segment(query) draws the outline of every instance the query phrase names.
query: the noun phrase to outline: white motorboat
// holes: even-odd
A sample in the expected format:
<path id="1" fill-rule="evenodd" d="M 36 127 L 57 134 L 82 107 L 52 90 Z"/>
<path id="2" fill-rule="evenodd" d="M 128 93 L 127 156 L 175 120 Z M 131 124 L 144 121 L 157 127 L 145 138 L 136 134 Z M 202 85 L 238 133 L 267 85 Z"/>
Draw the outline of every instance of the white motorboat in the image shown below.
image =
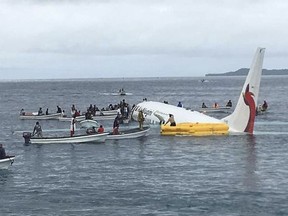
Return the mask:
<path id="1" fill-rule="evenodd" d="M 15 156 L 7 156 L 6 158 L 2 159 L 0 159 L 0 169 L 7 169 L 13 164 Z"/>
<path id="2" fill-rule="evenodd" d="M 107 136 L 107 140 L 112 140 L 129 139 L 138 138 L 142 137 L 147 136 L 148 132 L 150 129 L 150 127 L 143 127 L 143 130 L 141 130 L 138 126 L 137 128 L 133 128 L 121 131 L 120 130 L 120 134 L 114 135 L 111 133 Z"/>
<path id="3" fill-rule="evenodd" d="M 62 114 L 60 113 L 55 113 L 47 115 L 39 115 L 36 113 L 27 113 L 27 111 L 24 115 L 20 115 L 19 118 L 22 120 L 46 120 L 57 119 L 55 120 L 59 119 L 59 116 L 60 118 Z"/>
<path id="4" fill-rule="evenodd" d="M 70 136 L 54 137 L 31 137 L 31 136 L 27 138 L 27 136 L 28 132 L 25 132 L 26 137 L 23 136 L 25 140 L 25 143 L 38 144 L 60 144 L 87 143 L 98 143 L 105 142 L 106 138 L 109 133 L 93 134 L 87 134 Z"/>

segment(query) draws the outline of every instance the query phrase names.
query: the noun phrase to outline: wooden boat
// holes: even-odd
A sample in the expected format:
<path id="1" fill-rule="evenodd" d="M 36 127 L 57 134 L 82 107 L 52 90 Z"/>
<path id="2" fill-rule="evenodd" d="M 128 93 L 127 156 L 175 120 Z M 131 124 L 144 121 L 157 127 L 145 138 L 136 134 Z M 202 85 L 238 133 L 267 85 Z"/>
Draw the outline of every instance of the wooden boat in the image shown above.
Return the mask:
<path id="1" fill-rule="evenodd" d="M 96 116 L 107 115 L 117 115 L 117 110 L 105 110 L 101 111 L 96 111 Z"/>
<path id="2" fill-rule="evenodd" d="M 7 169 L 13 164 L 15 156 L 8 156 L 4 159 L 0 159 L 0 169 Z"/>
<path id="3" fill-rule="evenodd" d="M 91 119 L 97 121 L 102 120 L 111 120 L 115 119 L 116 115 L 105 115 L 101 116 L 95 116 L 91 117 L 94 119 Z M 72 118 L 70 117 L 59 117 L 58 120 L 61 121 L 71 121 Z M 76 117 L 76 122 L 80 122 L 85 120 L 85 116 L 83 117 L 84 116 L 80 116 Z"/>
<path id="4" fill-rule="evenodd" d="M 208 108 L 209 107 L 205 108 L 201 108 L 200 107 L 199 112 L 204 113 L 227 113 L 231 112 L 231 107 L 221 107 L 213 108 L 215 107 Z"/>
<path id="5" fill-rule="evenodd" d="M 59 119 L 59 116 L 60 118 L 62 114 L 61 113 L 57 113 L 46 115 L 39 115 L 36 113 L 27 113 L 26 111 L 25 115 L 21 115 L 18 117 L 22 120 L 46 120 L 57 119 L 55 120 Z"/>
<path id="6" fill-rule="evenodd" d="M 105 133 L 97 134 L 99 133 L 95 134 L 87 134 L 71 136 L 53 137 L 30 137 L 30 139 L 28 139 L 23 136 L 25 140 L 25 143 L 29 142 L 28 141 L 32 144 L 60 144 L 83 143 L 98 143 L 105 142 L 106 138 L 109 133 Z"/>
<path id="7" fill-rule="evenodd" d="M 135 128 L 133 128 L 121 131 L 120 130 L 120 134 L 116 135 L 114 135 L 111 133 L 107 136 L 107 140 L 114 140 L 127 139 L 131 139 L 136 138 L 143 137 L 147 135 L 149 130 L 150 130 L 150 127 L 143 127 L 143 131 L 142 129 L 141 131 L 139 127 Z"/>

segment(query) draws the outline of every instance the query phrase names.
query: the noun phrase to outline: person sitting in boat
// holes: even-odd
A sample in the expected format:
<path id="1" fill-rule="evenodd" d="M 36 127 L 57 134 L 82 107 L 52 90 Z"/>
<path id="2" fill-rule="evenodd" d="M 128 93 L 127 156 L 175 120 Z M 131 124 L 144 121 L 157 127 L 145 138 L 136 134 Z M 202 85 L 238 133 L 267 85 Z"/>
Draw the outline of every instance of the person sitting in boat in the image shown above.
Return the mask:
<path id="1" fill-rule="evenodd" d="M 95 126 L 91 126 L 93 127 L 87 129 L 86 132 L 88 135 L 91 134 L 96 134 L 97 133 L 96 130 Z"/>
<path id="2" fill-rule="evenodd" d="M 202 108 L 207 108 L 206 104 L 203 102 L 202 104 Z"/>
<path id="3" fill-rule="evenodd" d="M 42 137 L 42 129 L 40 124 L 38 123 L 40 122 L 36 122 L 36 123 L 33 130 L 32 136 L 36 135 L 38 137 Z"/>
<path id="4" fill-rule="evenodd" d="M 62 111 L 61 106 L 60 108 L 57 104 L 57 113 L 62 113 Z"/>
<path id="5" fill-rule="evenodd" d="M 183 104 L 179 101 L 178 105 L 176 106 L 179 107 L 183 107 Z"/>
<path id="6" fill-rule="evenodd" d="M 262 111 L 266 111 L 268 109 L 268 105 L 265 99 L 264 102 L 262 105 Z"/>
<path id="7" fill-rule="evenodd" d="M 213 105 L 213 108 L 219 108 L 219 106 L 217 102 L 216 101 Z"/>
<path id="8" fill-rule="evenodd" d="M 120 120 L 118 119 L 120 119 L 118 115 L 117 115 L 115 119 L 114 118 L 113 127 L 113 135 L 119 134 L 119 128 Z"/>
<path id="9" fill-rule="evenodd" d="M 92 120 L 93 119 L 92 116 L 92 112 L 90 110 L 86 110 L 88 111 L 85 113 L 85 119 L 87 119 L 88 121 L 88 119 Z"/>
<path id="10" fill-rule="evenodd" d="M 43 115 L 43 112 L 41 106 L 38 111 L 38 115 Z"/>
<path id="11" fill-rule="evenodd" d="M 6 157 L 6 153 L 4 148 L 2 144 L 0 142 L 0 159 L 5 159 Z"/>
<path id="12" fill-rule="evenodd" d="M 229 100 L 226 105 L 226 107 L 232 107 L 232 102 L 233 101 Z"/>
<path id="13" fill-rule="evenodd" d="M 62 117 L 67 117 L 65 113 L 65 110 L 62 110 L 62 114 L 61 112 Z"/>
<path id="14" fill-rule="evenodd" d="M 164 125 L 165 125 L 170 122 L 170 126 L 176 126 L 176 123 L 173 115 L 171 114 L 169 114 L 169 117 L 167 121 Z"/>
<path id="15" fill-rule="evenodd" d="M 103 125 L 100 125 L 100 126 L 97 131 L 99 133 L 104 133 L 104 129 Z"/>
<path id="16" fill-rule="evenodd" d="M 25 114 L 25 112 L 23 108 L 22 108 L 20 112 L 21 113 L 19 114 L 24 116 Z"/>

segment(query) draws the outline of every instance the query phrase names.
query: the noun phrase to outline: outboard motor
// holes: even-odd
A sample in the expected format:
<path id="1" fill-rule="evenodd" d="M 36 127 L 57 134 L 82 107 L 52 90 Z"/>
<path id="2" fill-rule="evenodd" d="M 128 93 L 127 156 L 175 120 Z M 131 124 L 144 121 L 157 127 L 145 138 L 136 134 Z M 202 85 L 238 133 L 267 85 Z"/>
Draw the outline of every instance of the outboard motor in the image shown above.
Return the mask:
<path id="1" fill-rule="evenodd" d="M 25 144 L 30 144 L 31 133 L 29 132 L 23 132 L 23 137 L 25 141 Z"/>

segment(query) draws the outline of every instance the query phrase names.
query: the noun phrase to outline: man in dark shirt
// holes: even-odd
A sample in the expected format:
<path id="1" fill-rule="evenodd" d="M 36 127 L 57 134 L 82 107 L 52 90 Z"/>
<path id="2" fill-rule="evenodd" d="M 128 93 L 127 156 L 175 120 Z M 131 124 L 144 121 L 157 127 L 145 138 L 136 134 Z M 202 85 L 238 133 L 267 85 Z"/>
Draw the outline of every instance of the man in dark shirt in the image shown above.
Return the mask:
<path id="1" fill-rule="evenodd" d="M 6 158 L 6 154 L 5 149 L 4 149 L 2 144 L 0 144 L 0 159 L 5 159 Z"/>

